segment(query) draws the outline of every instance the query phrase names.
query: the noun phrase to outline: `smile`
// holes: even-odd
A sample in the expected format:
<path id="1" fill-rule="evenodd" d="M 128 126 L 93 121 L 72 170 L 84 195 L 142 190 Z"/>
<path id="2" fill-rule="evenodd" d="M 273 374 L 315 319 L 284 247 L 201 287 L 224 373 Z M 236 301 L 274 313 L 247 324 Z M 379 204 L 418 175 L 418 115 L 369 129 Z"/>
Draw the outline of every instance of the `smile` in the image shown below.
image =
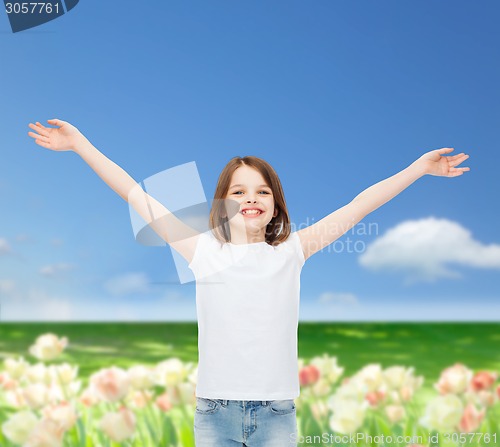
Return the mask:
<path id="1" fill-rule="evenodd" d="M 255 210 L 245 210 L 240 213 L 247 217 L 255 217 L 260 215 L 261 213 L 262 215 L 262 211 L 254 209 Z"/>

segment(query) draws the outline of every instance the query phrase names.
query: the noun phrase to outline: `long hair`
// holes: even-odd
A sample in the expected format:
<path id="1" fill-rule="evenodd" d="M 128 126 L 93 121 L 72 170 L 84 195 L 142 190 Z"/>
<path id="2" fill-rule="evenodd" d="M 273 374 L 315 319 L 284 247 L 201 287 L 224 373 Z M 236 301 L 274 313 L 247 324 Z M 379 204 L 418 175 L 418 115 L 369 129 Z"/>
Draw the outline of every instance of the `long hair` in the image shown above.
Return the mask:
<path id="1" fill-rule="evenodd" d="M 267 184 L 271 189 L 274 199 L 274 205 L 277 212 L 276 218 L 274 216 L 266 227 L 265 236 L 265 241 L 271 245 L 278 245 L 286 240 L 291 233 L 290 220 L 281 183 L 277 174 L 270 164 L 263 159 L 253 156 L 238 157 L 238 156 L 231 159 L 224 168 L 220 174 L 214 195 L 214 199 L 210 213 L 210 227 L 214 235 L 221 243 L 230 242 L 231 238 L 230 232 L 229 221 L 225 207 L 225 199 L 230 186 L 231 179 L 235 170 L 242 165 L 246 165 L 258 171 L 262 176 Z"/>

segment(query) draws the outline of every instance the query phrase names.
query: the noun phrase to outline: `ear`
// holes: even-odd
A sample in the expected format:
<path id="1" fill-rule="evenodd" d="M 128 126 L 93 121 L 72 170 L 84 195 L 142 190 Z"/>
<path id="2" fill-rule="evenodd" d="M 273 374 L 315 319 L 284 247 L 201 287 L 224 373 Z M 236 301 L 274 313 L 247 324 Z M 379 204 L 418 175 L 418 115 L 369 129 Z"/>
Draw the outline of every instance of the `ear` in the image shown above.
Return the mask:
<path id="1" fill-rule="evenodd" d="M 273 218 L 277 216 L 278 212 L 278 211 L 276 208 L 274 209 Z"/>

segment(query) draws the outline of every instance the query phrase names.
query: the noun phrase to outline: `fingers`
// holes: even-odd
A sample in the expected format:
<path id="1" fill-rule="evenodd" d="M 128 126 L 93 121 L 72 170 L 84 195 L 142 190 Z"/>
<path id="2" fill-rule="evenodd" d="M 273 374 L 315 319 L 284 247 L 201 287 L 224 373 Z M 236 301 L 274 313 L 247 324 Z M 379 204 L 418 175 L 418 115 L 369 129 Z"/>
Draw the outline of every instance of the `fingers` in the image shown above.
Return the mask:
<path id="1" fill-rule="evenodd" d="M 457 168 L 451 167 L 449 170 L 448 177 L 455 177 L 463 174 L 464 172 L 469 171 L 470 171 L 470 168 L 468 167 Z"/>
<path id="2" fill-rule="evenodd" d="M 50 119 L 52 120 L 47 120 L 48 123 L 54 125 L 58 126 L 62 126 L 64 123 L 64 121 L 57 119 Z"/>
<path id="3" fill-rule="evenodd" d="M 463 157 L 464 156 L 468 157 L 470 156 L 465 154 L 465 153 L 462 153 L 452 156 L 447 157 L 448 162 L 449 161 L 453 161 L 459 158 L 459 157 Z"/>
<path id="4" fill-rule="evenodd" d="M 47 138 L 44 137 L 36 134 L 32 132 L 28 132 L 28 135 L 34 139 L 37 144 L 46 148 L 50 148 L 50 144 Z"/>
<path id="5" fill-rule="evenodd" d="M 455 149 L 453 148 L 440 148 L 442 149 L 438 149 L 435 151 L 439 154 L 442 154 L 451 152 Z"/>
<path id="6" fill-rule="evenodd" d="M 41 135 L 45 137 L 47 137 L 49 136 L 49 132 L 47 129 L 37 125 L 30 123 L 29 126 L 32 129 L 36 131 Z"/>
<path id="7" fill-rule="evenodd" d="M 464 161 L 469 158 L 469 155 L 464 154 L 460 154 L 460 155 L 452 157 L 448 157 L 448 162 L 451 167 L 454 167 L 458 165 Z"/>
<path id="8" fill-rule="evenodd" d="M 41 141 L 47 143 L 49 143 L 49 138 L 39 135 L 33 132 L 28 132 L 28 135 L 36 140 Z"/>
<path id="9" fill-rule="evenodd" d="M 36 143 L 41 146 L 45 148 L 49 149 L 51 148 L 49 143 L 41 141 L 41 140 L 38 139 L 34 141 L 36 142 Z"/>
<path id="10" fill-rule="evenodd" d="M 50 129 L 44 126 L 39 122 L 36 122 L 36 125 L 44 129 Z"/>

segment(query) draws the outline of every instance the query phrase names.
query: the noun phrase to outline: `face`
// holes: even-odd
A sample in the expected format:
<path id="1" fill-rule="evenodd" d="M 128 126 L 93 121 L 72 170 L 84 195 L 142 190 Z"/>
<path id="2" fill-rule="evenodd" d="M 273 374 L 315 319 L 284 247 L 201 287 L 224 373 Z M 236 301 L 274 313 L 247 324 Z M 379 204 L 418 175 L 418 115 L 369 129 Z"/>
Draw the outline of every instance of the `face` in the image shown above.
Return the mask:
<path id="1" fill-rule="evenodd" d="M 274 205 L 274 199 L 271 188 L 267 185 L 261 174 L 256 170 L 248 166 L 244 165 L 236 169 L 232 176 L 229 189 L 226 196 L 226 206 L 230 218 L 229 221 L 231 227 L 231 231 L 238 230 L 244 230 L 253 234 L 262 233 L 264 237 L 266 227 L 273 217 L 277 215 Z"/>

